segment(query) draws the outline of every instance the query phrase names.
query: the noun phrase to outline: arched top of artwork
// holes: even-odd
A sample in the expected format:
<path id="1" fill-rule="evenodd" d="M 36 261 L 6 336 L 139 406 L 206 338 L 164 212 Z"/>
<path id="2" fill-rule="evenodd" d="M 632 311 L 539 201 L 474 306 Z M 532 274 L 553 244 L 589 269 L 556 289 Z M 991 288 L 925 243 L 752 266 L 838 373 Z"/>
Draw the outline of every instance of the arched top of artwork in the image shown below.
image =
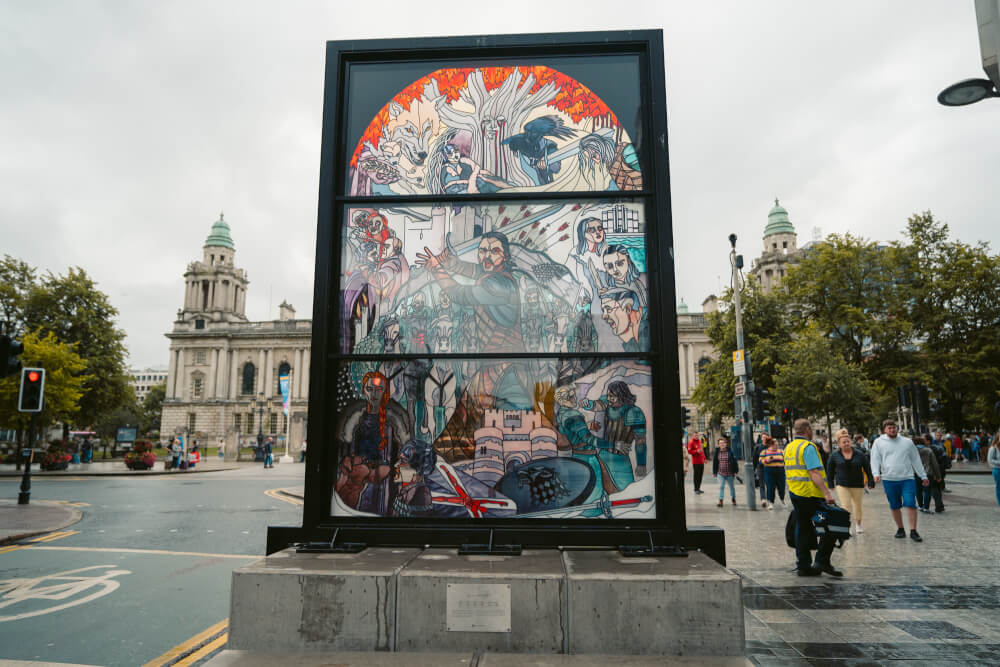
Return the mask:
<path id="1" fill-rule="evenodd" d="M 575 79 L 547 66 L 521 67 L 442 68 L 420 78 L 392 97 L 371 120 L 350 157 L 348 195 L 364 196 L 522 192 L 526 193 L 642 190 L 642 176 L 636 148 L 613 110 L 586 86 Z"/>

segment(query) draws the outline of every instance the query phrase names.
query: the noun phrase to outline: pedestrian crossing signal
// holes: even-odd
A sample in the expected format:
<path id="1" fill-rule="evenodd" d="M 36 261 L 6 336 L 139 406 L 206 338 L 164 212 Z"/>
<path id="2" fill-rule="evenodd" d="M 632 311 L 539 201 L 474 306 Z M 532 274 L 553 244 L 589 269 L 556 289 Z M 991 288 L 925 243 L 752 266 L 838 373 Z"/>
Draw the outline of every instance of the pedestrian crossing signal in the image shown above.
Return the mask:
<path id="1" fill-rule="evenodd" d="M 19 412 L 37 413 L 42 411 L 44 402 L 45 369 L 39 368 L 22 368 L 18 405 Z"/>

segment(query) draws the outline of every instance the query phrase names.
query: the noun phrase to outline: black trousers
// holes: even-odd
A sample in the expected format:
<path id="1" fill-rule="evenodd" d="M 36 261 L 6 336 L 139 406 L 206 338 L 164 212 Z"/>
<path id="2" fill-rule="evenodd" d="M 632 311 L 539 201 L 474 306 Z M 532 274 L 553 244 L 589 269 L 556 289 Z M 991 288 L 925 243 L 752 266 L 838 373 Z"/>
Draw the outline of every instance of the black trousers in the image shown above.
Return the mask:
<path id="1" fill-rule="evenodd" d="M 692 464 L 694 472 L 694 487 L 695 491 L 700 490 L 703 478 L 704 472 L 704 464 Z"/>
<path id="2" fill-rule="evenodd" d="M 801 497 L 789 492 L 790 499 L 796 512 L 796 557 L 798 569 L 806 569 L 813 566 L 810 546 L 815 534 L 815 530 L 811 520 L 813 515 L 819 508 L 824 499 L 811 497 Z M 827 533 L 819 537 L 819 542 L 815 560 L 815 567 L 830 565 L 830 560 L 834 546 L 834 539 L 828 531 Z"/>
<path id="3" fill-rule="evenodd" d="M 923 487 L 922 483 L 918 478 L 917 487 L 917 500 L 919 506 L 926 510 L 929 508 L 932 497 L 934 501 L 936 511 L 943 509 L 942 491 L 943 483 L 931 480 L 929 487 Z"/>

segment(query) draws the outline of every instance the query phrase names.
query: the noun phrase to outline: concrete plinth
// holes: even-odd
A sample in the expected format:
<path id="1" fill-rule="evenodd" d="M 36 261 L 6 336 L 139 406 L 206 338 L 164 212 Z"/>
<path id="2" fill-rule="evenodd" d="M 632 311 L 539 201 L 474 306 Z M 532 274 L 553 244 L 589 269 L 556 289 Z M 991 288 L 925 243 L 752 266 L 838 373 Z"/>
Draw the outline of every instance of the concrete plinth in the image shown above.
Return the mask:
<path id="1" fill-rule="evenodd" d="M 396 646 L 398 651 L 431 651 L 446 647 L 451 651 L 475 650 L 546 654 L 563 652 L 566 628 L 563 566 L 558 550 L 525 551 L 521 556 L 459 556 L 454 550 L 430 549 L 423 552 L 406 566 L 397 578 L 398 592 Z M 459 601 L 453 588 L 451 601 L 453 609 L 449 609 L 449 585 L 470 586 L 462 592 L 475 591 L 477 586 L 488 592 L 498 592 L 493 586 L 509 587 L 509 630 L 484 632 L 448 629 L 448 618 Z"/>
<path id="2" fill-rule="evenodd" d="M 394 630 L 396 626 L 396 578 L 404 566 L 420 552 L 415 549 L 390 549 L 372 548 L 357 554 L 298 554 L 290 549 L 275 554 L 233 572 L 228 648 L 236 650 L 260 651 L 394 651 Z"/>
<path id="3" fill-rule="evenodd" d="M 744 652 L 744 622 L 740 577 L 699 552 L 691 552 L 687 558 L 625 558 L 615 551 L 580 551 L 563 552 L 568 583 L 568 653 L 579 654 L 706 656 L 742 656 Z"/>

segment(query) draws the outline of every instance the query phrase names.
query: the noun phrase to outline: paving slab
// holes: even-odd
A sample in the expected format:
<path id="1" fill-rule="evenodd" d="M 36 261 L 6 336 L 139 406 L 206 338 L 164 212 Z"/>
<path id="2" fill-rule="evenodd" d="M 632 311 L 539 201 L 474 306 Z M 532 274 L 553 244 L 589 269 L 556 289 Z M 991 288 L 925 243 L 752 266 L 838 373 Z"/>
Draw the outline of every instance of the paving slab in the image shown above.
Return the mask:
<path id="1" fill-rule="evenodd" d="M 13 500 L 0 500 L 0 545 L 25 539 L 41 534 L 63 529 L 80 521 L 83 515 L 80 511 L 67 505 L 37 500 L 24 505 L 19 505 Z"/>

